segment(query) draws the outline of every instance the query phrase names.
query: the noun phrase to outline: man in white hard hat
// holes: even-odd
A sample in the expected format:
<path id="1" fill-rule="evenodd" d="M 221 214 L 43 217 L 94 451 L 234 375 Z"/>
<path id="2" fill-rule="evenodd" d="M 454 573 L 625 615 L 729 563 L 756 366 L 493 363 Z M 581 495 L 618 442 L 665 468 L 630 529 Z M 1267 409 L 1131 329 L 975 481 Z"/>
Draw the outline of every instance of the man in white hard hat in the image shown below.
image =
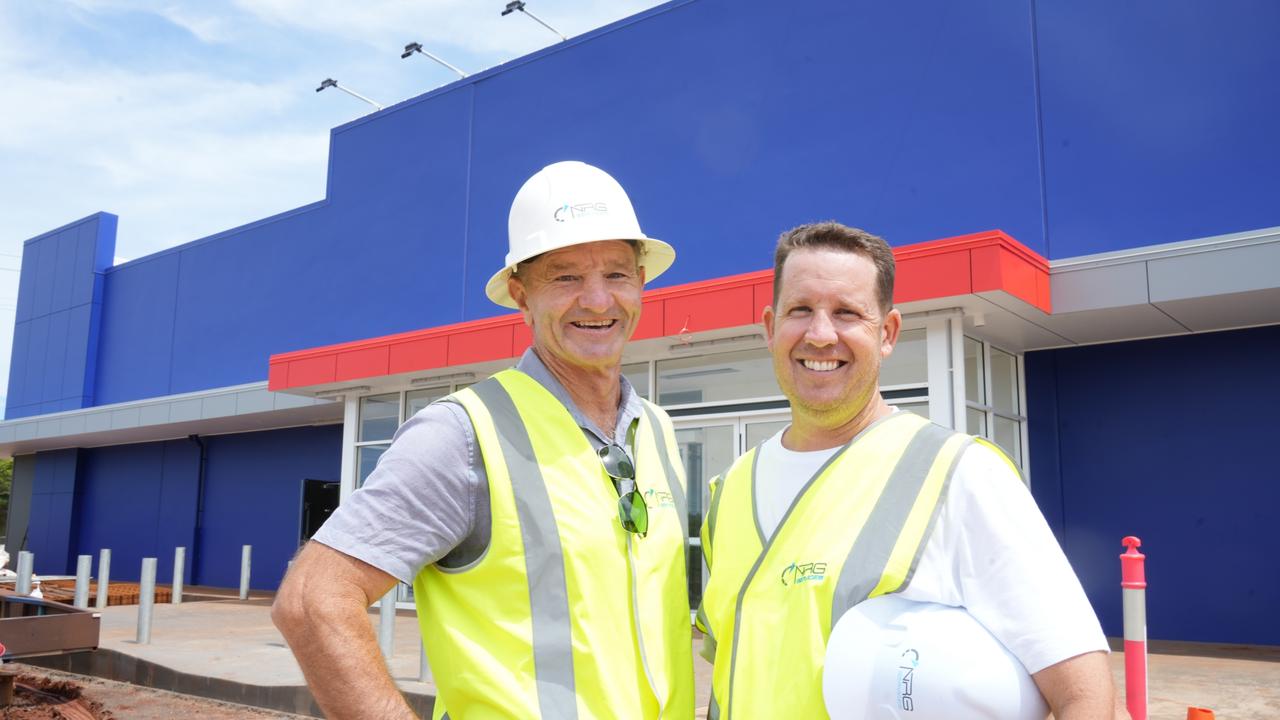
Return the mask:
<path id="1" fill-rule="evenodd" d="M 643 283 L 667 269 L 675 257 L 671 246 L 642 234 L 626 192 L 607 173 L 580 162 L 560 162 L 539 171 L 522 186 L 511 207 L 507 261 L 485 287 L 495 304 L 519 309 L 532 329 L 533 346 L 512 368 L 427 407 L 403 425 L 364 486 L 343 503 L 300 554 L 277 596 L 272 616 L 297 656 L 316 698 L 329 718 L 413 717 L 384 666 L 365 609 L 400 581 L 413 584 L 423 638 L 438 690 L 434 717 L 467 718 L 692 718 L 694 693 L 685 558 L 686 491 L 670 421 L 660 409 L 639 397 L 621 374 L 621 352 L 639 320 Z"/>
<path id="2" fill-rule="evenodd" d="M 702 540 L 710 574 L 698 617 L 712 641 L 707 650 L 714 658 L 712 717 L 734 720 L 762 717 L 826 718 L 822 689 L 826 645 L 833 627 L 845 612 L 866 599 L 894 592 L 907 599 L 963 607 L 1024 665 L 1059 719 L 1111 717 L 1115 705 L 1105 637 L 1078 581 L 1011 462 L 995 446 L 890 407 L 878 391 L 880 364 L 894 350 L 902 320 L 892 305 L 895 258 L 881 238 L 832 222 L 797 227 L 781 236 L 775 254 L 774 299 L 762 316 L 777 378 L 792 407 L 791 426 L 741 457 L 715 484 Z M 870 708 L 856 717 L 883 718 Z"/>

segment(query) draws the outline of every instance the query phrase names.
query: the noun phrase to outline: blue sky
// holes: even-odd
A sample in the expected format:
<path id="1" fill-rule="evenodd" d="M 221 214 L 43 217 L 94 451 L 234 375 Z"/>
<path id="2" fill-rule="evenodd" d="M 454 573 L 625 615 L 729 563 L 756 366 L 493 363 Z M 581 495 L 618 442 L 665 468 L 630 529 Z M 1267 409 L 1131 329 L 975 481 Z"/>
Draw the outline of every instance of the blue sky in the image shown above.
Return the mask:
<path id="1" fill-rule="evenodd" d="M 229 0 L 203 2 L 143 0 L 0 0 L 0 245 L 0 384 L 7 385 L 20 256 L 24 240 L 95 212 L 108 211 L 120 216 L 116 255 L 130 260 L 323 198 L 329 129 L 365 114 L 371 107 L 335 90 L 313 91 L 327 76 L 387 106 L 453 81 L 455 74 L 421 56 L 400 60 L 402 46 L 413 40 L 467 72 L 477 72 L 560 41 L 528 17 L 499 16 L 506 0 Z M 656 0 L 529 0 L 528 9 L 571 37 L 659 4 Z"/>

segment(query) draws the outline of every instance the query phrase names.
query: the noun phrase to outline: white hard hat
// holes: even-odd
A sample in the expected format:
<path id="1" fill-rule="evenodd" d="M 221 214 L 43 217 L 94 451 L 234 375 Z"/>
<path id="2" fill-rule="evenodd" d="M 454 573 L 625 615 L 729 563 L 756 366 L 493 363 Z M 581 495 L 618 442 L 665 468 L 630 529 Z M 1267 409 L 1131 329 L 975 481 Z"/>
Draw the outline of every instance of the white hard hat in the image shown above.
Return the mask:
<path id="1" fill-rule="evenodd" d="M 843 614 L 829 636 L 823 676 L 823 695 L 831 720 L 1044 720 L 1049 714 L 1048 706 L 1025 668 L 988 630 L 962 608 L 912 601 L 888 594 L 861 603 Z"/>
<path id="2" fill-rule="evenodd" d="M 508 293 L 507 280 L 518 264 L 546 252 L 579 244 L 609 240 L 635 240 L 641 243 L 640 263 L 645 269 L 647 281 L 655 278 L 671 266 L 675 257 L 675 250 L 667 243 L 645 236 L 641 230 L 632 205 L 626 193 L 616 180 L 598 168 L 578 161 L 564 161 L 547 166 L 527 180 L 515 196 L 509 215 L 509 248 L 503 268 L 492 276 L 486 286 L 486 294 L 496 304 L 511 308 L 518 307 Z"/>

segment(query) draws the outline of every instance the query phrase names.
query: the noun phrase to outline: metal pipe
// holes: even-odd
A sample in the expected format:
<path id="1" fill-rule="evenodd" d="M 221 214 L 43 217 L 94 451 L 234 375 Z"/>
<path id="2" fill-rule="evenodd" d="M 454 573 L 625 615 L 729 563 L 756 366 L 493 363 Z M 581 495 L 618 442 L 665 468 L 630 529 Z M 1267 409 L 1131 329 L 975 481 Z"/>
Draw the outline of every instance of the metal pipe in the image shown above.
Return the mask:
<path id="1" fill-rule="evenodd" d="M 181 604 L 184 584 L 185 562 L 185 547 L 176 547 L 175 552 L 171 599 L 172 604 Z"/>
<path id="2" fill-rule="evenodd" d="M 1145 611 L 1145 556 L 1136 549 L 1142 544 L 1139 538 L 1130 535 L 1121 541 L 1128 549 L 1121 557 L 1125 680 L 1127 708 L 1132 720 L 1148 720 L 1148 704 L 1147 629 Z"/>
<path id="3" fill-rule="evenodd" d="M 97 593 L 95 603 L 96 608 L 100 610 L 106 608 L 108 604 L 111 550 L 105 548 L 100 551 Z"/>
<path id="4" fill-rule="evenodd" d="M 521 11 L 541 25 L 561 38 L 562 41 L 567 41 L 568 37 L 538 17 L 528 10 L 522 7 Z"/>
<path id="5" fill-rule="evenodd" d="M 78 557 L 75 590 L 73 605 L 78 608 L 87 608 L 92 564 L 92 555 L 79 555 Z"/>
<path id="6" fill-rule="evenodd" d="M 157 562 L 156 558 L 143 558 L 142 564 L 139 599 L 138 619 L 136 640 L 140 644 L 149 644 L 151 636 L 152 618 L 154 606 L 155 584 Z"/>
<path id="7" fill-rule="evenodd" d="M 205 506 L 205 488 L 206 482 L 207 448 L 206 442 L 197 434 L 188 435 L 188 440 L 197 445 L 199 449 L 196 484 L 196 502 L 194 524 L 190 543 L 192 564 L 194 569 L 202 550 L 201 539 Z M 193 582 L 198 579 L 193 577 Z"/>
<path id="8" fill-rule="evenodd" d="M 247 600 L 249 595 L 251 564 L 251 545 L 246 544 L 242 546 L 242 555 L 240 585 L 239 600 Z"/>
<path id="9" fill-rule="evenodd" d="M 380 603 L 379 645 L 387 661 L 391 660 L 393 653 L 394 625 L 395 617 L 395 606 L 399 585 L 397 584 L 381 598 Z"/>
<path id="10" fill-rule="evenodd" d="M 32 582 L 34 555 L 32 552 L 23 550 L 18 553 L 17 576 L 15 588 L 16 593 L 22 595 L 29 595 L 32 591 Z"/>

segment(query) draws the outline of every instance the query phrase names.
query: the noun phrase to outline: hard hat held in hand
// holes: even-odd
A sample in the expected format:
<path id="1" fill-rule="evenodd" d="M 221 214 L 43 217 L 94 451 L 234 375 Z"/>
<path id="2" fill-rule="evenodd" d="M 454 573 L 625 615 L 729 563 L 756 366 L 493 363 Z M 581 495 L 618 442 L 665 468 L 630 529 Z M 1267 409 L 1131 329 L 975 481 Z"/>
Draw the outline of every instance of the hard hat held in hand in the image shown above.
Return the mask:
<path id="1" fill-rule="evenodd" d="M 1045 720 L 1050 710 L 1026 669 L 988 630 L 962 608 L 906 600 L 893 594 L 862 602 L 841 616 L 829 637 L 823 679 L 823 694 L 831 720 Z"/>
<path id="2" fill-rule="evenodd" d="M 514 199 L 509 216 L 509 248 L 504 268 L 493 275 L 486 285 L 486 294 L 496 304 L 511 308 L 518 307 L 508 293 L 507 279 L 518 264 L 543 253 L 575 245 L 606 240 L 635 240 L 641 244 L 640 264 L 645 268 L 646 281 L 652 280 L 670 267 L 675 257 L 675 250 L 667 243 L 645 236 L 641 230 L 633 207 L 626 193 L 616 180 L 600 169 L 578 161 L 564 161 L 547 166 L 525 182 Z"/>

